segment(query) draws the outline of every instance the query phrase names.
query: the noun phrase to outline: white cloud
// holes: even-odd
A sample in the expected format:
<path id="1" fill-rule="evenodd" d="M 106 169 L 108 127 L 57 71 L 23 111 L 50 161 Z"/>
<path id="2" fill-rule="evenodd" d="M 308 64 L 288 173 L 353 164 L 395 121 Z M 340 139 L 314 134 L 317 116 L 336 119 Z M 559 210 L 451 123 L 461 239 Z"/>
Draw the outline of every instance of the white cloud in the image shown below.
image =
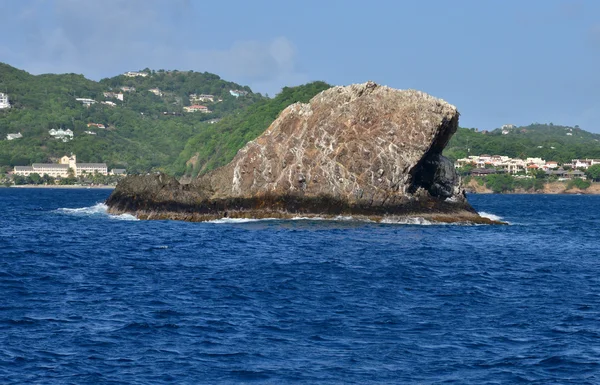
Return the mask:
<path id="1" fill-rule="evenodd" d="M 155 0 L 108 0 L 96 1 L 56 0 L 50 3 L 35 0 L 22 7 L 18 24 L 26 43 L 17 48 L 0 50 L 14 64 L 34 73 L 53 73 L 76 72 L 95 79 L 141 68 L 193 70 L 213 72 L 225 79 L 249 85 L 256 91 L 273 94 L 283 86 L 307 82 L 307 76 L 297 71 L 295 64 L 296 49 L 291 41 L 285 37 L 274 37 L 267 41 L 245 40 L 231 42 L 229 47 L 208 49 L 196 44 L 202 39 L 191 39 L 180 32 L 177 23 L 192 23 L 190 1 L 166 2 Z M 44 11 L 50 5 L 55 18 L 48 21 Z"/>

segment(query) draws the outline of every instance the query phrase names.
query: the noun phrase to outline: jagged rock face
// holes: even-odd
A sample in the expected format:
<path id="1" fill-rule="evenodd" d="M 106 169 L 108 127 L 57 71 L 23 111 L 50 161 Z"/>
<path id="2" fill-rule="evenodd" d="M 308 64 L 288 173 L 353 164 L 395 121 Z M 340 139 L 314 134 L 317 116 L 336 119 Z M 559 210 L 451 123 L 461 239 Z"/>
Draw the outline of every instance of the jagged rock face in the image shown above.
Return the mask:
<path id="1" fill-rule="evenodd" d="M 266 194 L 295 194 L 303 196 L 326 195 L 356 203 L 382 204 L 398 202 L 421 187 L 427 189 L 431 195 L 447 198 L 458 194 L 458 179 L 452 167 L 442 160 L 441 152 L 457 128 L 459 114 L 454 106 L 418 91 L 401 91 L 370 83 L 332 88 L 314 97 L 309 104 L 293 104 L 286 109 L 261 137 L 245 146 L 230 164 L 203 178 L 214 187 L 217 197 L 245 197 Z M 433 183 L 433 176 L 443 179 L 441 183 Z M 423 177 L 419 174 L 432 174 Z"/>
<path id="2" fill-rule="evenodd" d="M 364 84 L 332 88 L 317 95 L 307 104 L 294 104 L 285 109 L 264 134 L 241 149 L 229 164 L 200 177 L 186 186 L 165 175 L 134 176 L 125 178 L 117 187 L 107 202 L 111 212 L 131 212 L 143 218 L 165 218 L 191 220 L 208 220 L 223 217 L 265 217 L 288 218 L 298 214 L 319 216 L 354 215 L 376 220 L 391 216 L 424 216 L 445 221 L 468 221 L 486 223 L 490 221 L 478 216 L 467 202 L 460 188 L 460 180 L 451 162 L 440 154 L 457 128 L 459 114 L 454 106 L 419 91 L 400 91 L 369 82 Z"/>

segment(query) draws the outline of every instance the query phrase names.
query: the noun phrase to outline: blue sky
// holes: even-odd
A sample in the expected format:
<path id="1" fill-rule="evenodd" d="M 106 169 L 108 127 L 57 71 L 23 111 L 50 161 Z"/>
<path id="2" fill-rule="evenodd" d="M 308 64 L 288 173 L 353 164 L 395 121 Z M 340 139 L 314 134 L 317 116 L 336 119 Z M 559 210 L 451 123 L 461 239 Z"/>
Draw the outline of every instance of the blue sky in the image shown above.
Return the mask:
<path id="1" fill-rule="evenodd" d="M 420 89 L 456 105 L 461 113 L 461 126 L 491 129 L 507 123 L 524 125 L 534 122 L 576 125 L 593 132 L 600 131 L 600 1 L 592 0 L 452 0 L 389 1 L 319 0 L 288 1 L 112 0 L 6 0 L 0 2 L 0 25 L 5 35 L 0 45 L 0 60 L 35 74 L 74 72 L 96 80 L 127 71 L 146 68 L 209 71 L 272 96 L 284 86 L 298 85 L 313 80 L 323 80 L 338 86 L 370 80 L 396 88 Z"/>

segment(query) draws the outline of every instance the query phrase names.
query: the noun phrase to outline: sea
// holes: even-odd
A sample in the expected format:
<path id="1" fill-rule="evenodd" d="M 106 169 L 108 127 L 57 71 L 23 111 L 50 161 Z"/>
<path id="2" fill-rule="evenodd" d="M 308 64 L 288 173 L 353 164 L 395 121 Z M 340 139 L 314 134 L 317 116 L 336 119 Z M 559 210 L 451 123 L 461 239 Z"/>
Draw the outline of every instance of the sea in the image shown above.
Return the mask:
<path id="1" fill-rule="evenodd" d="M 470 202 L 482 215 L 506 221 L 508 225 L 443 225 L 416 218 L 399 223 L 367 223 L 343 217 L 332 220 L 223 220 L 205 223 L 169 221 L 141 221 L 130 215 L 108 215 L 104 203 L 111 191 L 88 189 L 30 189 L 2 188 L 0 192 L 0 384 L 560 384 L 600 384 L 600 195 L 469 195 Z"/>

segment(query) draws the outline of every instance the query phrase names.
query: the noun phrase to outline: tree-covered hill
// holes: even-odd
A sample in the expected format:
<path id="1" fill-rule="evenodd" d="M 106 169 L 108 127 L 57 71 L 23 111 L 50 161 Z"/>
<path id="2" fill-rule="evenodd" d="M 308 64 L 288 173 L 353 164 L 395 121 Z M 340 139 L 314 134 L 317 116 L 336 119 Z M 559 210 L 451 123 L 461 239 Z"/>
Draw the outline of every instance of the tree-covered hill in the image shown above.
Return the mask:
<path id="1" fill-rule="evenodd" d="M 572 127 L 535 123 L 528 126 L 499 129 L 488 132 L 465 128 L 459 128 L 457 132 L 453 137 L 445 150 L 445 155 L 455 160 L 470 155 L 479 155 L 483 154 L 496 155 L 505 155 L 515 158 L 538 157 L 563 163 L 578 158 L 600 158 L 600 135 L 585 131 L 576 126 Z"/>
<path id="2" fill-rule="evenodd" d="M 285 87 L 274 99 L 266 99 L 258 102 L 241 112 L 227 117 L 215 124 L 207 125 L 202 131 L 187 142 L 184 149 L 178 158 L 171 172 L 176 175 L 194 176 L 208 171 L 228 163 L 245 144 L 261 135 L 288 105 L 298 102 L 305 103 L 320 92 L 331 87 L 328 83 L 318 81 L 295 87 Z"/>
<path id="3" fill-rule="evenodd" d="M 0 166 L 26 165 L 35 162 L 48 162 L 65 154 L 74 153 L 84 162 L 106 162 L 111 167 L 124 167 L 130 172 L 139 172 L 166 168 L 176 160 L 188 139 L 201 132 L 205 122 L 225 117 L 265 99 L 261 94 L 255 94 L 247 87 L 220 79 L 217 75 L 207 73 L 168 71 L 147 71 L 148 75 L 144 77 L 128 77 L 121 75 L 96 82 L 75 74 L 51 74 L 35 76 L 0 62 L 0 92 L 8 94 L 12 108 L 0 110 Z M 183 107 L 190 104 L 189 94 L 212 94 L 215 100 L 202 102 L 212 113 L 185 113 Z M 72 130 L 75 136 L 71 141 L 65 142 L 52 138 L 48 131 L 59 128 Z M 8 133 L 21 133 L 24 137 L 8 141 L 4 139 Z M 89 98 L 98 102 L 87 107 L 76 98 Z M 237 98 L 229 93 L 230 89 L 245 91 L 246 95 Z M 115 95 L 104 96 L 104 92 L 123 93 L 122 101 Z M 136 91 L 122 92 L 123 86 L 133 87 Z M 88 127 L 89 122 L 99 124 L 106 128 Z M 160 95 L 156 95 L 148 90 L 160 89 Z"/>

